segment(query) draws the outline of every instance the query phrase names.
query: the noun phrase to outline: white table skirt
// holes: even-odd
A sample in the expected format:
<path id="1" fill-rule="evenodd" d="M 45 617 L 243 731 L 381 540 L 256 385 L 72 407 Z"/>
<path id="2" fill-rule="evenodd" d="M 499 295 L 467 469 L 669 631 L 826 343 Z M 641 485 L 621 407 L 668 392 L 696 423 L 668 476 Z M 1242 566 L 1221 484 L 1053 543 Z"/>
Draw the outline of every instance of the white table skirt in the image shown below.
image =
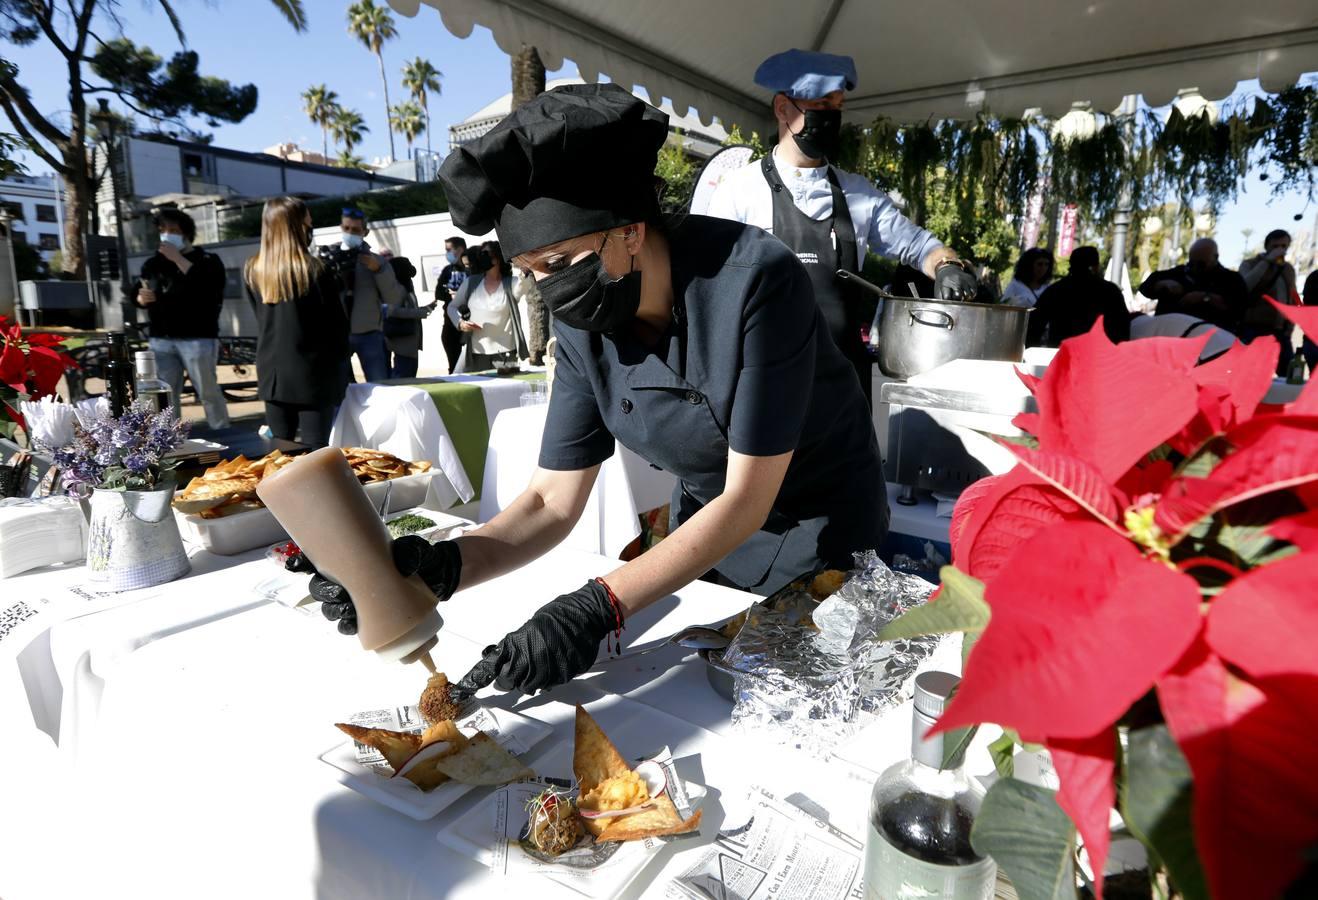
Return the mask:
<path id="1" fill-rule="evenodd" d="M 331 446 L 357 446 L 382 450 L 407 460 L 428 460 L 434 462 L 447 480 L 447 485 L 437 479 L 431 490 L 443 508 L 470 501 L 475 495 L 475 488 L 462 465 L 443 419 L 428 394 L 414 385 L 350 384 L 328 439 Z M 460 374 L 439 379 L 444 381 L 471 383 L 480 389 L 488 423 L 493 423 L 501 411 L 518 406 L 527 383 L 521 381 Z"/>
<path id="2" fill-rule="evenodd" d="M 614 454 L 603 463 L 585 509 L 563 546 L 616 558 L 620 552 L 640 534 L 639 515 L 669 502 L 676 480 L 671 474 L 654 468 L 636 454 L 618 443 Z M 514 501 L 530 482 L 537 465 L 548 404 L 505 410 L 492 424 L 478 519 L 485 523 Z"/>

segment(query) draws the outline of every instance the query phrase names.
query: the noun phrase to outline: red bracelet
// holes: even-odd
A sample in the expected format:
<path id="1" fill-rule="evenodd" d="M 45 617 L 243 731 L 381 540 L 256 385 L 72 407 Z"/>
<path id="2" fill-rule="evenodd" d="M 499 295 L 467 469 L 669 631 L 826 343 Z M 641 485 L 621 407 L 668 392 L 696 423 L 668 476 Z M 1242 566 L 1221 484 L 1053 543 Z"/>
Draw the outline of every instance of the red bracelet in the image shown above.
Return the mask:
<path id="1" fill-rule="evenodd" d="M 606 642 L 606 649 L 612 654 L 616 653 L 620 655 L 621 651 L 621 634 L 624 624 L 621 603 L 612 588 L 600 577 L 595 577 L 594 581 L 602 586 L 613 609 L 615 617 L 615 625 L 612 634 L 612 644 Z"/>

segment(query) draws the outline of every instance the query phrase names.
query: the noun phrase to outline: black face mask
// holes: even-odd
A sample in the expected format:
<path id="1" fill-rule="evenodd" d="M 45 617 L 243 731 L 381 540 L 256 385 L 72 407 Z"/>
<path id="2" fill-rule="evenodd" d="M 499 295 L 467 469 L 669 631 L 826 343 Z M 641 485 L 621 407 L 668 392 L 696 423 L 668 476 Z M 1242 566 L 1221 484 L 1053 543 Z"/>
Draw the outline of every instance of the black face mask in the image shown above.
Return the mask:
<path id="1" fill-rule="evenodd" d="M 833 160 L 837 157 L 840 149 L 841 110 L 833 109 L 802 109 L 793 102 L 793 106 L 804 114 L 804 122 L 800 130 L 792 135 L 798 148 L 807 156 L 813 159 Z"/>
<path id="2" fill-rule="evenodd" d="M 641 273 L 633 270 L 617 279 L 610 279 L 597 252 L 592 254 L 537 282 L 536 286 L 543 301 L 555 318 L 570 326 L 588 331 L 606 332 L 615 330 L 635 316 L 640 301 Z"/>

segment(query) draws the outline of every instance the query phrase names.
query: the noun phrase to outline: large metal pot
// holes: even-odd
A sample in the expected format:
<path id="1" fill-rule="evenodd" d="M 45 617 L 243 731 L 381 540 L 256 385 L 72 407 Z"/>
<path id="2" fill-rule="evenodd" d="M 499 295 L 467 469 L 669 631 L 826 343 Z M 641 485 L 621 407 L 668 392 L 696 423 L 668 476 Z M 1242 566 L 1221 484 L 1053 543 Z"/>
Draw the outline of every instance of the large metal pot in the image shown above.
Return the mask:
<path id="1" fill-rule="evenodd" d="M 877 324 L 878 365 L 889 377 L 907 379 L 956 359 L 978 359 L 1020 361 L 1024 355 L 1028 308 L 894 296 L 851 273 L 839 272 L 839 277 L 880 295 L 880 308 L 875 320 Z"/>

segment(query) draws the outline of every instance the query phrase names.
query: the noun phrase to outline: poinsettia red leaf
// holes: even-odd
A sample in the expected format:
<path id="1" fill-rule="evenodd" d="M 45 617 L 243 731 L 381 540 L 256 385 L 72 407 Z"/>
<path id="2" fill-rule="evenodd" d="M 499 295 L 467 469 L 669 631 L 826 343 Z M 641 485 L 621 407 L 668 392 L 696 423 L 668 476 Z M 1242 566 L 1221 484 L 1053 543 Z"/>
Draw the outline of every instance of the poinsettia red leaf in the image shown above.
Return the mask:
<path id="1" fill-rule="evenodd" d="M 1036 376 L 1017 367 L 1015 371 L 1020 380 L 1029 392 L 1033 395 L 1036 391 L 1041 380 L 1038 376 Z"/>
<path id="2" fill-rule="evenodd" d="M 1318 656 L 1309 640 L 1297 640 L 1297 636 L 1318 636 L 1318 594 L 1313 585 L 1314 576 L 1318 573 L 1318 553 L 1301 553 L 1255 569 L 1232 581 L 1214 601 L 1208 615 L 1206 638 L 1209 645 L 1220 657 L 1256 679 L 1280 675 L 1305 674 L 1318 679 Z"/>
<path id="3" fill-rule="evenodd" d="M 27 362 L 26 354 L 13 344 L 6 344 L 0 350 L 0 382 L 19 392 L 26 392 Z"/>
<path id="4" fill-rule="evenodd" d="M 53 394 L 57 385 L 65 370 L 65 366 L 60 354 L 47 347 L 32 347 L 28 354 L 28 364 L 32 370 L 35 389 L 33 398 L 38 399 Z"/>
<path id="5" fill-rule="evenodd" d="M 1257 339 L 1250 344 L 1234 343 L 1226 352 L 1209 362 L 1194 368 L 1191 374 L 1196 383 L 1202 386 L 1217 385 L 1227 389 L 1234 409 L 1234 420 L 1228 424 L 1242 423 L 1255 413 L 1258 406 L 1272 385 L 1280 348 L 1275 338 Z"/>
<path id="6" fill-rule="evenodd" d="M 1009 444 L 1007 445 L 1023 466 L 1048 483 L 1060 490 L 1092 515 L 1105 521 L 1116 523 L 1120 514 L 1120 508 L 1112 487 L 1094 467 L 1080 459 L 1070 456 Z"/>
<path id="7" fill-rule="evenodd" d="M 1061 738 L 1089 738 L 1109 727 L 1173 665 L 1201 628 L 1199 587 L 1191 577 L 1144 557 L 1131 542 L 1097 522 L 1063 522 L 1041 530 L 1019 545 L 985 589 L 993 617 L 970 654 L 960 689 L 936 727 L 941 730 L 988 721 L 1026 733 Z"/>
<path id="8" fill-rule="evenodd" d="M 1233 675 L 1202 639 L 1197 641 L 1173 670 L 1159 681 L 1158 692 L 1163 714 L 1190 766 L 1194 782 L 1193 813 L 1196 845 L 1215 899 L 1277 897 L 1305 866 L 1305 855 L 1318 838 L 1318 744 L 1305 738 L 1304 725 L 1318 717 L 1318 683 L 1310 676 L 1290 675 L 1254 681 Z"/>
<path id="9" fill-rule="evenodd" d="M 962 490 L 955 504 L 949 530 L 949 540 L 954 561 L 963 559 L 968 549 L 962 545 L 961 540 L 967 525 L 983 498 L 991 493 L 995 487 L 1006 475 L 983 477 Z"/>
<path id="10" fill-rule="evenodd" d="M 1168 440 L 1168 444 L 1175 450 L 1185 456 L 1190 456 L 1205 443 L 1224 432 L 1236 423 L 1236 412 L 1229 389 L 1219 383 L 1199 387 L 1196 403 L 1197 412 L 1182 430 Z"/>
<path id="11" fill-rule="evenodd" d="M 1162 493 L 1176 469 L 1170 460 L 1160 459 L 1138 465 L 1130 470 L 1115 485 L 1131 502 L 1146 495 Z"/>
<path id="12" fill-rule="evenodd" d="M 1277 520 L 1267 529 L 1272 536 L 1300 547 L 1304 551 L 1318 551 L 1318 510 L 1311 511 Z"/>
<path id="13" fill-rule="evenodd" d="M 1103 871 L 1110 845 L 1110 814 L 1115 801 L 1115 756 L 1117 739 L 1114 727 L 1110 728 L 1093 737 L 1084 739 L 1048 739 L 1047 744 L 1060 784 L 1056 801 L 1075 824 L 1084 842 L 1094 876 L 1096 900 L 1102 900 Z"/>
<path id="14" fill-rule="evenodd" d="M 1276 417 L 1256 417 L 1227 433 L 1226 440 L 1238 449 L 1215 467 L 1208 478 L 1179 480 L 1159 501 L 1155 514 L 1155 522 L 1164 532 L 1179 538 L 1197 521 L 1227 507 L 1261 495 L 1318 481 L 1318 416 L 1280 416 Z"/>
<path id="15" fill-rule="evenodd" d="M 985 581 L 993 578 L 1022 543 L 1030 540 L 1041 530 L 1066 521 L 1092 521 L 1091 517 L 1076 503 L 1055 488 L 1039 479 L 1021 465 L 996 479 L 976 503 L 974 515 L 969 516 L 960 534 L 961 555 L 956 562 L 966 573 Z"/>
<path id="16" fill-rule="evenodd" d="M 1075 456 L 1095 466 L 1109 483 L 1117 480 L 1150 451 L 1180 431 L 1197 412 L 1198 388 L 1187 375 L 1204 341 L 1189 339 L 1147 339 L 1112 345 L 1097 322 L 1093 331 L 1065 341 L 1039 384 L 1036 394 L 1039 416 L 1037 435 L 1041 450 Z M 1131 403 L 1131 390 L 1139 385 L 1139 402 Z"/>
<path id="17" fill-rule="evenodd" d="M 1310 341 L 1318 342 L 1318 306 L 1308 305 L 1291 305 L 1281 304 L 1272 299 L 1268 298 L 1278 312 L 1297 326 Z"/>
<path id="18" fill-rule="evenodd" d="M 1017 428 L 1029 435 L 1036 436 L 1041 426 L 1039 414 L 1031 412 L 1023 412 L 1017 414 L 1012 420 L 1012 424 Z"/>
<path id="19" fill-rule="evenodd" d="M 65 339 L 62 335 L 47 333 L 30 333 L 25 339 L 30 346 L 53 347 L 63 346 Z"/>

